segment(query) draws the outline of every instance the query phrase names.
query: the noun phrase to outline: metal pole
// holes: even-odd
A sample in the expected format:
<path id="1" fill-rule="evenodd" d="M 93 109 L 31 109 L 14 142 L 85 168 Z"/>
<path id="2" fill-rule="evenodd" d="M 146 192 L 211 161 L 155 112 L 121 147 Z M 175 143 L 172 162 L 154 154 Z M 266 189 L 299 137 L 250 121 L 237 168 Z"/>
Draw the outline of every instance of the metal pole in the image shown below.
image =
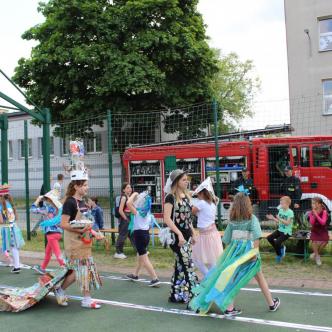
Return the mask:
<path id="1" fill-rule="evenodd" d="M 51 140 L 50 137 L 50 133 L 51 115 L 49 109 L 43 109 L 44 120 L 43 123 L 43 138 L 42 142 L 43 158 L 43 180 L 44 188 L 45 192 L 47 192 L 51 189 L 50 186 L 50 144 Z"/>
<path id="2" fill-rule="evenodd" d="M 216 185 L 217 197 L 219 198 L 219 202 L 217 207 L 218 217 L 218 227 L 220 230 L 221 226 L 221 192 L 220 183 L 219 162 L 219 153 L 218 132 L 218 106 L 216 100 L 213 100 L 212 104 L 212 108 L 214 116 L 214 124 L 215 144 L 215 153 L 216 181 Z"/>
<path id="3" fill-rule="evenodd" d="M 114 203 L 114 191 L 113 184 L 112 153 L 112 120 L 111 111 L 109 110 L 107 111 L 108 139 L 108 153 L 109 173 L 109 196 L 110 210 L 111 228 L 115 228 L 113 211 Z M 114 246 L 115 242 L 115 235 L 112 231 L 112 243 Z"/>
<path id="4" fill-rule="evenodd" d="M 43 123 L 43 138 L 42 142 L 43 158 L 43 179 L 44 191 L 46 192 L 50 191 L 50 140 L 50 133 L 51 115 L 49 109 L 45 108 L 43 111 L 44 120 Z M 47 239 L 46 234 L 44 238 L 45 246 L 46 247 L 47 245 Z"/>
<path id="5" fill-rule="evenodd" d="M 31 240 L 30 223 L 30 211 L 29 213 L 30 208 L 29 197 L 30 197 L 29 192 L 29 164 L 28 160 L 29 156 L 29 152 L 28 131 L 28 124 L 27 120 L 24 120 L 24 149 L 25 169 L 25 196 L 26 212 L 26 216 L 27 236 L 27 240 L 29 241 Z"/>
<path id="6" fill-rule="evenodd" d="M 2 184 L 7 183 L 8 183 L 8 120 L 7 115 L 1 115 L 0 119 L 1 127 L 1 178 Z"/>

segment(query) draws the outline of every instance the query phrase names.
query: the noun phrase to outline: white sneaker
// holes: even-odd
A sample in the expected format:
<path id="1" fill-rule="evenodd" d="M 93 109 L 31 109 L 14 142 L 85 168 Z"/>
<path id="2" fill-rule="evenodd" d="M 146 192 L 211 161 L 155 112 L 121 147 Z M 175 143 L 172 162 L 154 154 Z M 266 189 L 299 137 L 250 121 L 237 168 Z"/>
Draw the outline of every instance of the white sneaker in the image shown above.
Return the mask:
<path id="1" fill-rule="evenodd" d="M 101 305 L 97 303 L 98 302 L 92 300 L 90 301 L 84 301 L 84 299 L 81 303 L 81 307 L 93 309 L 100 309 L 101 307 Z"/>
<path id="2" fill-rule="evenodd" d="M 313 253 L 312 254 L 311 253 L 309 257 L 311 260 L 315 260 L 315 254 Z"/>
<path id="3" fill-rule="evenodd" d="M 114 256 L 114 258 L 119 259 L 125 259 L 128 257 L 122 253 L 118 254 L 119 253 L 115 253 Z"/>
<path id="4" fill-rule="evenodd" d="M 322 264 L 320 256 L 317 256 L 315 259 L 317 266 L 321 266 Z"/>
<path id="5" fill-rule="evenodd" d="M 59 289 L 55 289 L 54 292 L 54 294 L 56 298 L 58 305 L 61 306 L 65 307 L 68 306 L 68 299 L 64 292 L 62 291 L 64 290 Z"/>

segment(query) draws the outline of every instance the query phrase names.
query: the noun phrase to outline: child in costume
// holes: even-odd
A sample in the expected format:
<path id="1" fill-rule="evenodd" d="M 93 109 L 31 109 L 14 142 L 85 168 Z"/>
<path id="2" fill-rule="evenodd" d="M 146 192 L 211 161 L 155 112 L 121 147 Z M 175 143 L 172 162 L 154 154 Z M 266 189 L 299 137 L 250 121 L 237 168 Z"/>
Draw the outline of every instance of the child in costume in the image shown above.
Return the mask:
<path id="1" fill-rule="evenodd" d="M 289 208 L 291 204 L 291 199 L 287 196 L 283 196 L 280 200 L 280 205 L 278 211 L 278 215 L 274 217 L 271 213 L 266 216 L 269 220 L 272 220 L 278 223 L 278 229 L 268 236 L 267 239 L 274 248 L 276 252 L 276 262 L 279 263 L 281 262 L 282 258 L 284 258 L 286 253 L 286 246 L 282 244 L 292 235 L 292 229 L 294 217 L 294 212 Z"/>
<path id="2" fill-rule="evenodd" d="M 154 223 L 154 217 L 151 213 L 151 207 L 152 201 L 150 196 L 147 191 L 140 194 L 136 192 L 131 195 L 127 203 L 128 206 L 132 214 L 132 220 L 130 225 L 130 229 L 133 230 L 133 236 L 137 251 L 137 262 L 135 272 L 134 274 L 128 274 L 126 277 L 131 280 L 135 281 L 138 280 L 139 273 L 142 267 L 145 267 L 146 270 L 150 275 L 152 279 L 149 284 L 150 287 L 155 287 L 160 284 L 160 282 L 154 269 L 149 259 L 147 250 L 150 238 L 149 231 L 150 226 L 153 221 Z"/>
<path id="3" fill-rule="evenodd" d="M 44 260 L 41 265 L 37 265 L 32 268 L 40 274 L 46 274 L 46 269 L 52 256 L 52 253 L 54 253 L 58 262 L 61 267 L 65 267 L 65 263 L 62 257 L 59 241 L 61 240 L 63 231 L 60 226 L 62 210 L 62 205 L 58 198 L 58 191 L 52 190 L 43 196 L 39 196 L 32 206 L 30 210 L 33 213 L 41 215 L 43 220 L 40 225 L 44 234 L 46 234 L 47 241 L 47 245 L 45 249 L 45 256 Z"/>
<path id="4" fill-rule="evenodd" d="M 314 260 L 319 267 L 322 264 L 320 254 L 324 248 L 325 248 L 329 241 L 328 226 L 328 220 L 329 216 L 325 207 L 323 201 L 320 197 L 313 197 L 312 200 L 312 209 L 309 213 L 308 218 L 309 216 L 309 221 L 311 225 L 311 233 L 310 238 L 312 242 L 313 253 L 309 257 Z"/>
<path id="5" fill-rule="evenodd" d="M 233 204 L 230 214 L 230 220 L 227 226 L 224 234 L 223 241 L 227 246 L 216 265 L 207 275 L 198 287 L 194 289 L 195 296 L 189 304 L 189 308 L 200 313 L 207 313 L 214 303 L 225 315 L 230 316 L 241 314 L 241 310 L 234 307 L 233 300 L 243 286 L 244 287 L 254 277 L 257 281 L 262 291 L 270 311 L 276 311 L 280 304 L 279 298 L 272 298 L 268 286 L 261 269 L 261 260 L 259 252 L 259 240 L 261 236 L 261 229 L 258 220 L 252 213 L 252 207 L 250 199 L 245 193 L 241 192 L 235 195 Z"/>
<path id="6" fill-rule="evenodd" d="M 19 250 L 23 247 L 25 243 L 23 238 L 22 233 L 16 223 L 17 219 L 17 212 L 12 197 L 9 193 L 9 185 L 0 186 L 0 224 L 2 224 L 1 228 L 2 246 L 2 252 L 9 260 L 9 251 L 12 254 L 14 267 L 12 268 L 11 272 L 17 274 L 21 272 L 20 265 Z"/>
<path id="7" fill-rule="evenodd" d="M 209 270 L 214 267 L 223 250 L 221 238 L 215 224 L 217 198 L 215 196 L 210 177 L 208 178 L 193 192 L 193 197 L 197 195 L 198 199 L 193 200 L 193 205 L 192 212 L 198 217 L 197 226 L 199 234 L 192 248 L 192 256 L 194 263 L 199 269 L 204 276 L 206 276 Z"/>
<path id="8" fill-rule="evenodd" d="M 87 219 L 84 215 L 88 212 L 88 208 L 85 203 L 84 198 L 87 194 L 88 190 L 88 175 L 83 163 L 84 149 L 82 142 L 70 142 L 70 149 L 72 158 L 71 173 L 71 181 L 68 186 L 62 212 L 61 225 L 64 231 L 64 246 L 68 273 L 61 287 L 55 290 L 55 294 L 59 305 L 64 306 L 68 306 L 67 298 L 63 291 L 77 280 L 84 297 L 80 305 L 85 308 L 98 309 L 102 306 L 91 298 L 91 288 L 99 289 L 101 285 L 101 280 L 92 256 L 92 241 L 91 237 L 94 236 L 98 239 L 103 239 L 102 235 L 92 231 L 92 226 L 93 222 Z"/>
<path id="9" fill-rule="evenodd" d="M 192 223 L 193 219 L 191 199 L 188 189 L 188 181 L 187 174 L 182 170 L 178 169 L 171 172 L 164 189 L 166 195 L 164 209 L 164 221 L 170 229 L 173 240 L 170 246 L 175 256 L 174 272 L 171 281 L 171 289 L 169 298 L 169 302 L 176 303 L 188 303 L 193 295 L 192 290 L 197 284 L 198 279 L 194 269 L 194 265 L 192 261 L 192 247 L 194 231 Z"/>

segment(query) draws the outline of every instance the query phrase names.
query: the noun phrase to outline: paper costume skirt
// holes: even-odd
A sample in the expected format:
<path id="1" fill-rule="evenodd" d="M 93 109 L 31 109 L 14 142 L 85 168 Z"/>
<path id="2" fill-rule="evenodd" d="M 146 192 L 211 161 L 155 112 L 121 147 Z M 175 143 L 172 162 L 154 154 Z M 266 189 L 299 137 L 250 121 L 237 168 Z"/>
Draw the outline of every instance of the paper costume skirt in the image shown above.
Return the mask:
<path id="1" fill-rule="evenodd" d="M 12 224 L 14 225 L 5 225 L 1 227 L 0 226 L 1 232 L 2 248 L 2 252 L 9 251 L 11 247 L 15 247 L 15 248 L 19 249 L 24 246 L 25 243 L 22 234 L 21 230 L 18 228 L 16 224 Z"/>
<path id="2" fill-rule="evenodd" d="M 27 309 L 33 306 L 45 297 L 46 297 L 49 292 L 53 290 L 55 286 L 60 285 L 63 280 L 68 272 L 66 268 L 62 268 L 46 274 L 40 277 L 37 283 L 32 286 L 28 288 L 20 288 L 16 287 L 0 288 L 0 311 L 4 311 L 19 312 Z"/>
<path id="3" fill-rule="evenodd" d="M 92 256 L 88 258 L 78 259 L 66 259 L 66 265 L 69 270 L 73 270 L 76 275 L 76 280 L 80 288 L 81 292 L 90 291 L 91 288 L 98 289 L 101 287 L 102 283 Z"/>
<path id="4" fill-rule="evenodd" d="M 212 305 L 216 305 L 221 311 L 225 311 L 227 308 L 233 301 L 235 297 L 239 292 L 241 288 L 245 286 L 261 269 L 261 261 L 258 248 L 252 248 L 252 242 L 248 240 L 233 240 L 218 260 L 216 266 L 211 269 L 200 285 L 193 289 L 194 296 L 189 305 L 190 309 L 196 312 L 202 313 L 207 313 L 210 309 Z"/>

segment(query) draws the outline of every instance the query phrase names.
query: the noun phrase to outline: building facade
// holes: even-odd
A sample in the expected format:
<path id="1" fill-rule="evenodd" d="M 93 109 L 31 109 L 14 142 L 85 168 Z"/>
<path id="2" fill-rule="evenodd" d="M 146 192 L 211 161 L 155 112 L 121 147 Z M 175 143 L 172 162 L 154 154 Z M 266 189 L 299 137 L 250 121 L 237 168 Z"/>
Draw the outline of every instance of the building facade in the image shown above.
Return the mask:
<path id="1" fill-rule="evenodd" d="M 24 120 L 28 121 L 28 129 L 29 147 L 28 152 L 30 197 L 38 197 L 43 181 L 42 133 L 42 128 L 31 123 L 31 117 L 23 113 L 10 113 L 8 117 L 9 126 L 8 130 L 9 178 L 12 194 L 16 197 L 25 197 L 25 171 L 24 148 Z M 86 151 L 85 163 L 91 170 L 89 185 L 90 189 L 89 191 L 90 195 L 94 195 L 108 197 L 109 193 L 109 168 L 107 138 L 107 126 L 99 127 L 93 128 L 95 134 L 93 138 L 86 139 L 84 143 Z M 56 180 L 56 176 L 60 173 L 65 174 L 63 164 L 69 164 L 69 157 L 68 153 L 69 145 L 69 141 L 65 141 L 61 138 L 54 135 L 52 127 L 51 142 L 51 175 L 52 181 L 51 186 Z M 122 170 L 120 154 L 115 152 L 112 156 L 113 162 L 113 175 L 114 191 L 117 195 L 120 191 L 122 176 Z M 69 175 L 65 175 L 65 179 L 64 188 L 69 182 Z"/>
<path id="2" fill-rule="evenodd" d="M 291 124 L 294 128 L 294 135 L 315 135 L 319 134 L 332 135 L 332 0 L 284 0 L 287 44 L 289 83 L 290 113 Z"/>

